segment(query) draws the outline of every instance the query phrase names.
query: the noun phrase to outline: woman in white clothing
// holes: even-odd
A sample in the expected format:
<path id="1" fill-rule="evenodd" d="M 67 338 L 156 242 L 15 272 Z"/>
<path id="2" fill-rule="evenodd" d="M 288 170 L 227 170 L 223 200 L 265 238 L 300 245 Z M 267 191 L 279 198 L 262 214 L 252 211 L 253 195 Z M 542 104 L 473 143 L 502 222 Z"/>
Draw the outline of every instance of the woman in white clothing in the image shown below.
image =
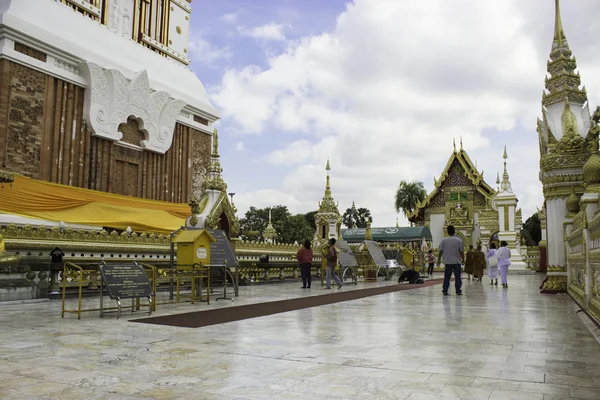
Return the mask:
<path id="1" fill-rule="evenodd" d="M 490 248 L 487 252 L 486 257 L 488 271 L 488 275 L 491 281 L 490 282 L 491 285 L 498 284 L 497 278 L 498 274 L 498 259 L 496 255 L 497 250 L 496 249 L 496 243 L 490 243 Z"/>
<path id="2" fill-rule="evenodd" d="M 507 246 L 508 245 L 506 241 L 501 241 L 500 248 L 496 253 L 497 258 L 502 280 L 502 285 L 504 288 L 508 288 L 507 281 L 507 277 L 508 269 L 511 264 L 510 259 L 511 253 Z"/>

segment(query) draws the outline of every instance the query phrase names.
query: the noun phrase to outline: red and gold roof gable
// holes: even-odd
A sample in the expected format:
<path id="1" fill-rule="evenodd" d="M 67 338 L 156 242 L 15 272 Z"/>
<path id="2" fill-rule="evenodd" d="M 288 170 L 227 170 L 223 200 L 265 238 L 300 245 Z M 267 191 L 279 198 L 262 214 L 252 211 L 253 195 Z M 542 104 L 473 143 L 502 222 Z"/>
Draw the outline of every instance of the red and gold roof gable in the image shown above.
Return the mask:
<path id="1" fill-rule="evenodd" d="M 473 186 L 476 192 L 480 194 L 487 199 L 495 195 L 496 191 L 483 180 L 483 172 L 479 172 L 462 146 L 458 152 L 455 148 L 438 180 L 434 176 L 434 188 L 424 201 L 418 204 L 416 210 L 407 217 L 411 221 L 415 221 L 422 217 L 426 208 L 435 206 L 436 200 L 442 193 L 441 187 L 460 187 Z"/>

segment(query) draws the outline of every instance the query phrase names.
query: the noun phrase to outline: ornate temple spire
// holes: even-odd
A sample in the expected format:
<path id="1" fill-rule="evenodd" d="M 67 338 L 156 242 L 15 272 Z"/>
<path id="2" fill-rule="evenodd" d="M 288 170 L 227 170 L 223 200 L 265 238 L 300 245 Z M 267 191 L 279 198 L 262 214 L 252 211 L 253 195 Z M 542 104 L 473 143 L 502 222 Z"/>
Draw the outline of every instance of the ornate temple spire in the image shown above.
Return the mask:
<path id="1" fill-rule="evenodd" d="M 564 43 L 568 48 L 568 45 L 563 27 L 560 11 L 560 0 L 555 0 L 555 28 L 554 33 L 553 50 L 555 47 L 562 47 Z"/>
<path id="2" fill-rule="evenodd" d="M 224 191 L 228 188 L 222 177 L 222 172 L 223 170 L 220 164 L 218 150 L 218 131 L 219 130 L 215 129 L 212 136 L 213 138 L 213 148 L 211 156 L 211 162 L 208 171 L 208 177 L 205 182 L 203 186 L 205 190 L 211 190 Z"/>
<path id="3" fill-rule="evenodd" d="M 553 41 L 549 60 L 547 64 L 547 70 L 550 76 L 546 77 L 545 88 L 542 98 L 543 105 L 546 106 L 553 104 L 568 98 L 575 103 L 584 104 L 587 100 L 587 96 L 585 88 L 579 89 L 581 85 L 581 80 L 579 72 L 574 72 L 577 68 L 576 58 L 572 55 L 563 26 L 560 11 L 560 0 L 555 0 L 555 27 Z"/>
<path id="4" fill-rule="evenodd" d="M 456 144 L 454 136 L 453 138 L 453 150 L 455 154 L 456 152 Z"/>
<path id="5" fill-rule="evenodd" d="M 330 173 L 329 171 L 331 170 L 329 161 L 329 157 L 327 160 L 326 169 L 326 185 L 325 196 L 329 196 L 331 197 L 330 178 Z"/>
<path id="6" fill-rule="evenodd" d="M 274 241 L 277 235 L 277 233 L 275 229 L 272 224 L 272 221 L 271 208 L 269 208 L 269 219 L 268 224 L 263 233 L 263 235 L 264 239 L 270 241 Z"/>
<path id="7" fill-rule="evenodd" d="M 396 217 L 396 228 L 400 227 L 399 226 L 398 217 Z"/>
<path id="8" fill-rule="evenodd" d="M 500 186 L 501 192 L 503 192 L 512 193 L 512 189 L 511 184 L 508 173 L 507 172 L 507 161 L 508 155 L 507 157 L 506 145 L 504 148 L 503 158 L 504 160 L 504 169 L 502 183 L 501 181 Z"/>
<path id="9" fill-rule="evenodd" d="M 331 171 L 330 163 L 328 157 L 326 167 L 326 186 L 324 196 L 319 206 L 319 213 L 335 213 L 339 214 L 338 208 L 333 199 L 331 191 L 330 180 L 330 169 Z"/>
<path id="10" fill-rule="evenodd" d="M 498 193 L 500 189 L 500 179 L 499 172 L 497 172 L 497 178 L 496 180 L 497 188 Z"/>

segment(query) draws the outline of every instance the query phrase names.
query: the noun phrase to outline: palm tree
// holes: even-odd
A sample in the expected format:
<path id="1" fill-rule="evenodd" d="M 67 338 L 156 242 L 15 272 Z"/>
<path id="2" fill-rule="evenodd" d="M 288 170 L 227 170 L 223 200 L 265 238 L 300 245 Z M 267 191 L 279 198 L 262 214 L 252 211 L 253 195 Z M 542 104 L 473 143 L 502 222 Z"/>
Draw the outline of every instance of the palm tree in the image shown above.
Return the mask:
<path id="1" fill-rule="evenodd" d="M 372 219 L 371 215 L 370 210 L 369 210 L 365 208 L 358 208 L 357 212 L 358 216 L 357 227 L 361 228 L 365 228 L 367 226 L 367 222 L 370 220 L 372 223 Z"/>
<path id="2" fill-rule="evenodd" d="M 395 206 L 396 212 L 400 212 L 400 209 L 407 218 L 409 214 L 415 211 L 418 203 L 421 202 L 426 198 L 427 194 L 425 190 L 423 182 L 407 182 L 403 180 L 400 183 L 395 195 Z"/>
<path id="3" fill-rule="evenodd" d="M 356 224 L 357 226 L 358 218 L 358 212 L 353 203 L 353 207 L 351 208 L 346 209 L 346 210 L 342 217 L 342 222 L 348 229 L 352 229 Z"/>
<path id="4" fill-rule="evenodd" d="M 346 210 L 342 217 L 342 222 L 346 227 L 350 229 L 355 227 L 360 228 L 365 228 L 367 224 L 367 220 L 371 219 L 372 220 L 370 210 L 363 208 L 357 209 L 353 201 L 351 208 L 346 209 Z"/>

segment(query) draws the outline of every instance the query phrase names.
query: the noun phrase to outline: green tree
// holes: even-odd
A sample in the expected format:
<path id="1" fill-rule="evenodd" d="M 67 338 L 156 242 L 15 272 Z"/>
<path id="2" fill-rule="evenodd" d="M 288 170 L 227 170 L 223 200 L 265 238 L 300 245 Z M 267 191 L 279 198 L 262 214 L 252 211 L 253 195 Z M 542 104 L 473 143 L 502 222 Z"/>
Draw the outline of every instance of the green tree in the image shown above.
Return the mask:
<path id="1" fill-rule="evenodd" d="M 372 222 L 372 219 L 371 214 L 369 210 L 365 208 L 358 208 L 358 218 L 357 227 L 362 228 L 366 228 L 367 224 L 368 221 Z"/>
<path id="2" fill-rule="evenodd" d="M 347 227 L 348 229 L 352 229 L 356 223 L 357 227 L 358 227 L 359 216 L 358 211 L 355 207 L 353 202 L 353 204 L 351 208 L 347 208 L 342 217 L 342 221 L 343 225 Z"/>
<path id="3" fill-rule="evenodd" d="M 537 246 L 541 240 L 541 225 L 537 211 L 525 221 L 522 229 L 521 234 L 524 239 L 527 246 Z"/>
<path id="4" fill-rule="evenodd" d="M 286 206 L 278 205 L 271 208 L 271 222 L 277 233 L 276 241 L 284 243 L 293 243 L 297 241 L 299 243 L 306 239 L 311 239 L 314 235 L 314 230 L 311 225 L 305 214 L 292 215 Z M 242 234 L 242 238 L 246 240 L 263 240 L 262 234 L 267 226 L 269 219 L 269 208 L 259 209 L 253 206 L 251 206 L 240 223 Z"/>
<path id="5" fill-rule="evenodd" d="M 316 225 L 315 216 L 316 215 L 318 211 L 312 211 L 310 212 L 305 214 L 305 219 L 306 219 L 313 230 L 313 233 L 316 229 Z"/>
<path id="6" fill-rule="evenodd" d="M 306 219 L 304 214 L 298 214 L 289 217 L 281 233 L 278 232 L 278 237 L 281 242 L 288 243 L 292 243 L 297 242 L 301 244 L 304 240 L 313 238 L 315 231 Z"/>
<path id="7" fill-rule="evenodd" d="M 418 203 L 423 201 L 426 197 L 427 193 L 422 182 L 407 182 L 403 180 L 400 183 L 395 196 L 395 208 L 396 212 L 402 211 L 405 216 L 407 216 L 413 212 L 416 208 Z"/>
<path id="8" fill-rule="evenodd" d="M 353 228 L 355 224 L 357 228 L 365 228 L 367 224 L 367 221 L 371 219 L 371 214 L 369 210 L 365 208 L 356 208 L 354 201 L 351 208 L 346 209 L 342 217 L 342 224 L 349 229 Z"/>

